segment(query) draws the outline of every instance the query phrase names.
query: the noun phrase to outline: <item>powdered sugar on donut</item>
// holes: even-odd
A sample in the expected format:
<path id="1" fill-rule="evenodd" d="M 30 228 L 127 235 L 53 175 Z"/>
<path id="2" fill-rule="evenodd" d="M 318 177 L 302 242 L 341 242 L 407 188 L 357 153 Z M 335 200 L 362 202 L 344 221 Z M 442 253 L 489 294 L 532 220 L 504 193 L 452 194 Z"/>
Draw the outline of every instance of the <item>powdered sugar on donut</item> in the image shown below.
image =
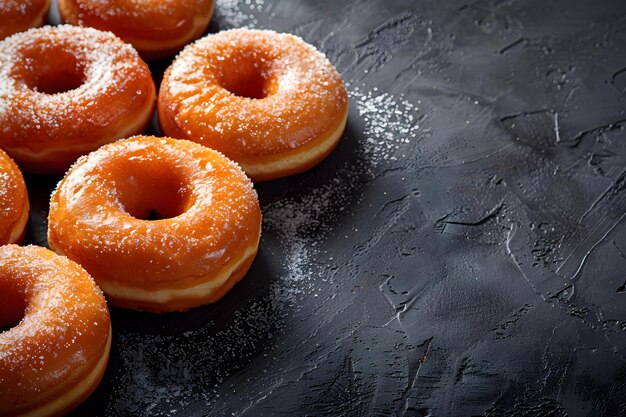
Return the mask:
<path id="1" fill-rule="evenodd" d="M 187 47 L 177 58 L 165 75 L 161 90 L 159 106 L 163 116 L 162 125 L 167 134 L 169 126 L 173 126 L 187 138 L 219 150 L 234 159 L 248 155 L 265 155 L 285 152 L 303 145 L 333 128 L 344 114 L 347 103 L 345 88 L 338 73 L 324 55 L 298 37 L 266 30 L 250 30 L 232 29 L 208 36 Z M 230 92 L 227 80 L 230 72 L 238 67 L 248 66 L 244 71 L 264 81 L 263 98 L 251 98 Z"/>
<path id="2" fill-rule="evenodd" d="M 88 136 L 95 142 L 120 120 L 129 112 L 145 105 L 152 87 L 149 70 L 132 47 L 110 33 L 93 29 L 62 25 L 63 26 L 38 28 L 14 35 L 0 42 L 0 145 L 9 148 L 23 148 L 35 152 L 41 152 L 46 149 L 61 149 L 84 142 Z M 47 62 L 57 52 L 74 58 L 83 72 L 82 83 L 77 88 L 55 94 L 48 94 L 37 91 L 36 78 L 45 76 Z"/>
<path id="3" fill-rule="evenodd" d="M 3 288 L 13 288 L 16 297 L 23 296 L 27 304 L 24 318 L 14 327 L 0 334 L 0 384 L 3 388 L 0 393 L 0 403 L 3 407 L 14 402 L 30 400 L 38 395 L 58 389 L 75 370 L 82 369 L 86 362 L 99 358 L 106 344 L 109 333 L 109 315 L 103 295 L 90 277 L 80 266 L 43 248 L 34 246 L 22 247 L 8 245 L 0 248 L 0 278 Z"/>

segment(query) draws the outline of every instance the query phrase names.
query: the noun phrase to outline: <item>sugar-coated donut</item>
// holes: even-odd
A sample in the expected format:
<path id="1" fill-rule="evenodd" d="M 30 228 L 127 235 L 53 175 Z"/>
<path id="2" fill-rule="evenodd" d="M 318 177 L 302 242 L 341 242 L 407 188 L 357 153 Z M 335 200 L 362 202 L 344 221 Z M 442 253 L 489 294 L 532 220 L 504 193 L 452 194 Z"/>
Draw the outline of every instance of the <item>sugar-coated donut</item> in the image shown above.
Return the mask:
<path id="1" fill-rule="evenodd" d="M 24 237 L 26 225 L 28 220 L 29 212 L 29 203 L 27 191 L 23 176 L 17 165 L 4 151 L 0 150 L 0 245 L 11 243 L 21 243 Z"/>
<path id="2" fill-rule="evenodd" d="M 201 39 L 183 50 L 166 72 L 159 92 L 158 111 L 161 128 L 168 136 L 193 140 L 223 153 L 240 164 L 248 175 L 255 181 L 267 180 L 301 172 L 317 164 L 333 150 L 344 132 L 348 109 L 346 90 L 339 74 L 325 56 L 310 45 L 292 35 L 260 30 L 235 29 L 221 32 Z"/>
<path id="3" fill-rule="evenodd" d="M 154 312 L 177 311 L 216 301 L 244 276 L 256 255 L 260 236 L 261 214 L 257 197 L 250 181 L 236 164 L 215 151 L 190 141 L 140 136 L 106 145 L 77 161 L 52 194 L 48 222 L 48 242 L 52 249 L 81 264 L 94 278 L 112 304 L 117 306 Z"/>
<path id="4" fill-rule="evenodd" d="M 156 100 L 154 83 L 148 68 L 131 45 L 125 43 L 112 34 L 94 29 L 63 25 L 64 26 L 38 28 L 14 35 L 0 42 L 0 146 L 26 171 L 41 173 L 62 173 L 80 156 L 106 143 L 141 132 L 146 128 L 152 116 Z"/>
<path id="5" fill-rule="evenodd" d="M 100 0 L 58 0 L 60 15 L 64 21 L 75 25 L 88 26 L 113 32 L 125 41 L 131 43 L 140 53 L 144 58 L 151 59 L 161 58 L 178 52 L 183 46 L 199 37 L 206 31 L 214 10 L 214 0 L 152 0 L 144 1 L 114 0 L 105 2 Z"/>
<path id="6" fill-rule="evenodd" d="M 7 245 L 0 247 L 0 329 L 11 327 L 0 334 L 0 414 L 4 416 L 59 416 L 69 411 L 85 400 L 95 389 L 101 380 L 108 360 L 111 340 L 111 331 L 109 314 L 103 295 L 87 272 L 77 264 L 42 247 Z"/>
<path id="7" fill-rule="evenodd" d="M 40 26 L 44 24 L 50 5 L 50 0 L 2 0 L 0 3 L 0 40 L 15 33 L 21 32 L 30 28 Z"/>

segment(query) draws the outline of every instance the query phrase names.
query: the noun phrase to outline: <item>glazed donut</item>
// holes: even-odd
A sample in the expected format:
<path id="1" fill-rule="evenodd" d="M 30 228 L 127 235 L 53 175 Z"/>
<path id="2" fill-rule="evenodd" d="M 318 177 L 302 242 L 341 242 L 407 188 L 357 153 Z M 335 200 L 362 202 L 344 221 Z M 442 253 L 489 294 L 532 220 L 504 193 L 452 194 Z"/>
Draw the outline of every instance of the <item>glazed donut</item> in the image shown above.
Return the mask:
<path id="1" fill-rule="evenodd" d="M 106 143 L 141 132 L 146 128 L 153 114 L 155 102 L 155 89 L 149 69 L 132 47 L 110 33 L 87 28 L 65 25 L 63 26 L 38 28 L 14 35 L 0 42 L 0 145 L 24 170 L 39 173 L 62 173 L 80 156 Z"/>
<path id="2" fill-rule="evenodd" d="M 75 263 L 42 247 L 9 245 L 0 247 L 0 328 L 11 328 L 0 333 L 0 411 L 3 416 L 59 416 L 72 409 L 82 402 L 95 390 L 103 375 L 108 360 L 111 340 L 110 318 L 104 297 L 87 272 Z"/>
<path id="3" fill-rule="evenodd" d="M 26 225 L 28 220 L 29 212 L 29 203 L 27 191 L 23 176 L 18 167 L 4 151 L 0 150 L 0 245 L 4 245 L 10 243 L 21 243 L 24 237 Z"/>
<path id="4" fill-rule="evenodd" d="M 135 47 L 145 59 L 154 59 L 169 56 L 179 51 L 183 46 L 199 37 L 206 31 L 214 10 L 214 0 L 156 0 L 142 1 L 114 0 L 104 2 L 100 0 L 58 0 L 59 10 L 62 20 L 75 25 L 88 26 L 112 32 Z"/>
<path id="5" fill-rule="evenodd" d="M 158 110 L 160 125 L 166 135 L 195 141 L 219 151 L 239 163 L 247 174 L 256 182 L 294 174 L 307 170 L 321 161 L 334 149 L 345 129 L 348 107 L 346 90 L 339 74 L 323 54 L 293 35 L 257 30 L 235 29 L 208 36 L 187 47 L 166 71 L 159 93 Z"/>
<path id="6" fill-rule="evenodd" d="M 261 215 L 257 197 L 250 181 L 236 164 L 215 151 L 192 142 L 172 139 L 140 136 L 106 145 L 77 161 L 52 194 L 48 222 L 48 242 L 52 249 L 81 264 L 94 278 L 114 306 L 155 312 L 178 311 L 218 300 L 246 274 L 256 254 L 260 237 Z"/>
<path id="7" fill-rule="evenodd" d="M 4 0 L 0 2 L 0 40 L 15 33 L 21 32 L 33 27 L 40 26 L 44 24 L 50 5 L 50 0 Z"/>

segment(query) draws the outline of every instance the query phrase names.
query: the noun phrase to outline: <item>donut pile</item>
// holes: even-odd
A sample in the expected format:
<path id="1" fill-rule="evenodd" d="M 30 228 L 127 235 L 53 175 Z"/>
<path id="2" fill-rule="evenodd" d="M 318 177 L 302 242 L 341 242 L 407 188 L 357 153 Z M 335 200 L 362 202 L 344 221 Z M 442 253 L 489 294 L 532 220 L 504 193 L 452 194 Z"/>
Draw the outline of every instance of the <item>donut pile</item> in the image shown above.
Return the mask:
<path id="1" fill-rule="evenodd" d="M 293 35 L 260 30 L 235 29 L 209 35 L 183 48 L 165 73 L 158 95 L 148 66 L 143 60 L 170 56 L 206 32 L 214 7 L 214 0 L 159 0 L 142 1 L 58 0 L 59 12 L 66 25 L 42 27 L 50 6 L 50 0 L 7 0 L 0 2 L 0 416 L 60 416 L 77 406 L 95 390 L 106 368 L 111 344 L 111 323 L 107 305 L 159 313 L 184 310 L 219 300 L 247 273 L 257 253 L 261 231 L 261 212 L 252 181 L 266 181 L 307 171 L 331 153 L 345 131 L 348 109 L 346 90 L 338 72 L 321 52 Z M 51 195 L 48 222 L 48 248 L 21 245 L 28 220 L 29 200 L 21 170 L 36 174 L 65 174 Z M 156 111 L 164 137 L 142 136 Z"/>

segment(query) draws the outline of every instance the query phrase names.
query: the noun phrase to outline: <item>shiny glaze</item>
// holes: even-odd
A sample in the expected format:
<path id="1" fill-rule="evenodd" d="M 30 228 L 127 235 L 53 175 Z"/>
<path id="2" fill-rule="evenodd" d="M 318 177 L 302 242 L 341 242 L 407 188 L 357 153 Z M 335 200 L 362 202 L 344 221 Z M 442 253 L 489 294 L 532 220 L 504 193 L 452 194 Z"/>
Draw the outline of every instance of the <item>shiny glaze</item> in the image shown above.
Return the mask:
<path id="1" fill-rule="evenodd" d="M 104 2 L 93 0 L 59 0 L 59 11 L 63 21 L 76 25 L 87 26 L 112 32 L 127 42 L 131 43 L 145 58 L 153 59 L 170 55 L 178 51 L 186 44 L 202 35 L 208 26 L 214 10 L 214 0 L 194 0 L 190 1 L 170 0 L 155 1 L 137 0 L 117 0 Z"/>
<path id="2" fill-rule="evenodd" d="M 260 234 L 261 214 L 256 194 L 251 183 L 238 166 L 217 152 L 189 141 L 139 136 L 107 145 L 79 160 L 70 170 L 52 195 L 50 207 L 48 237 L 51 248 L 78 262 L 89 271 L 115 305 L 153 311 L 178 310 L 217 300 L 214 295 L 233 285 L 232 276 L 242 277 L 248 267 L 241 271 L 242 265 L 255 256 Z M 150 213 L 158 213 L 158 219 L 149 221 Z M 201 294 L 193 293 L 197 288 L 208 288 Z M 212 286 L 211 281 L 219 278 L 219 282 Z M 184 303 L 176 302 L 177 298 L 185 299 Z"/>
<path id="3" fill-rule="evenodd" d="M 0 150 L 0 244 L 15 243 L 21 242 L 23 238 L 29 209 L 29 201 L 25 183 L 21 172 L 15 163 L 4 151 Z"/>
<path id="4" fill-rule="evenodd" d="M 87 272 L 75 263 L 44 248 L 33 246 L 21 247 L 14 245 L 0 246 L 0 326 L 12 327 L 0 334 L 0 410 L 6 415 L 25 415 L 36 410 L 46 410 L 50 404 L 55 404 L 55 410 L 48 412 L 40 411 L 38 415 L 55 415 L 58 411 L 73 408 L 93 390 L 101 378 L 110 341 L 110 319 L 104 296 Z M 65 395 L 70 401 L 56 401 Z M 78 395 L 72 395 L 76 390 Z"/>

